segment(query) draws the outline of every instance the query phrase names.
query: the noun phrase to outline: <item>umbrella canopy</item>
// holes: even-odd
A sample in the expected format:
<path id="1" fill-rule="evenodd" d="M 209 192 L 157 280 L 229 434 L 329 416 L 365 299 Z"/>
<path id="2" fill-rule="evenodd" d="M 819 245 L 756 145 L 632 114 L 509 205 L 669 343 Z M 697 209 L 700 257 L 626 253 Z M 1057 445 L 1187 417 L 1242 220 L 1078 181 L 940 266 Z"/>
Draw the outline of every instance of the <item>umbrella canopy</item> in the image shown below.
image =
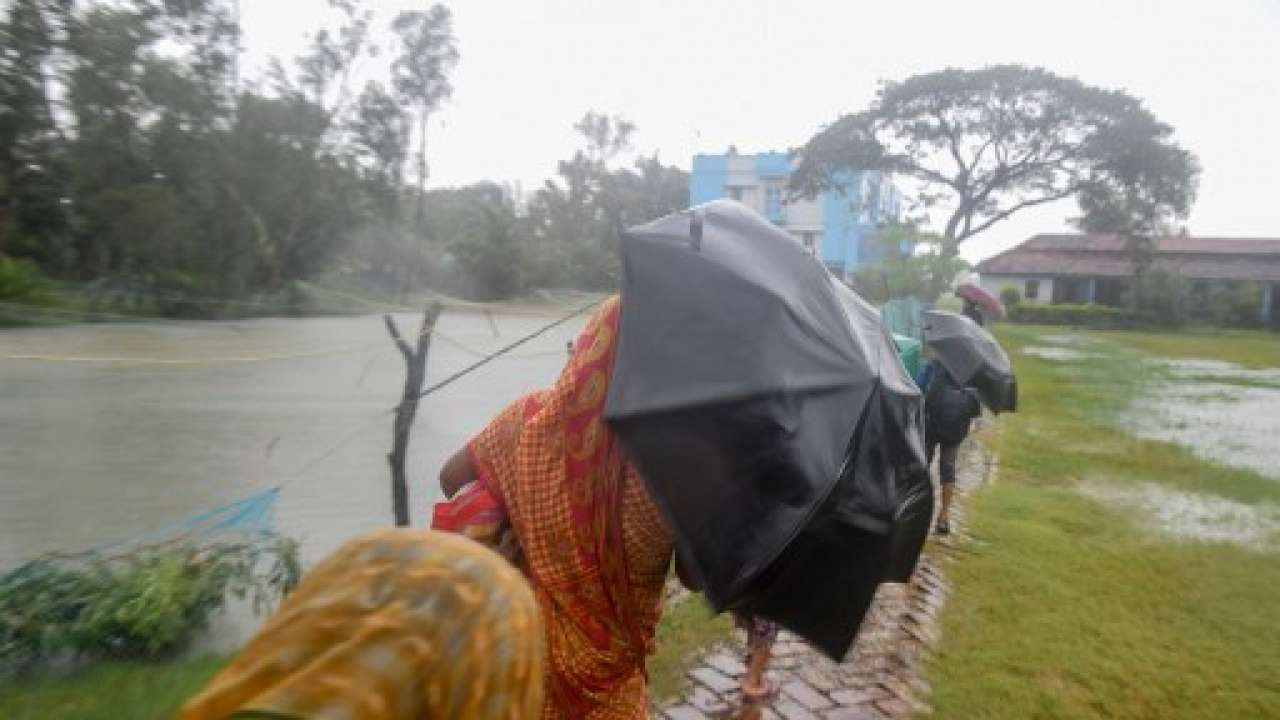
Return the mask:
<path id="1" fill-rule="evenodd" d="M 959 297 L 973 303 L 996 317 L 1006 317 L 1006 308 L 1001 300 L 985 289 L 973 283 L 966 282 L 959 285 L 954 293 Z"/>
<path id="2" fill-rule="evenodd" d="M 985 404 L 994 412 L 1013 412 L 1016 408 L 1016 382 L 1008 355 L 991 334 L 984 328 L 963 315 L 944 311 L 927 311 L 924 315 L 924 334 L 926 343 L 947 371 L 957 382 L 974 386 Z"/>
<path id="3" fill-rule="evenodd" d="M 878 584 L 887 579 L 905 581 L 913 569 L 928 530 L 933 499 L 924 462 L 921 400 L 876 312 L 768 220 L 739 203 L 718 201 L 627 230 L 622 239 L 623 273 L 619 346 L 604 412 L 674 530 L 682 561 L 700 582 L 716 610 L 739 609 L 776 620 L 837 658 L 847 651 Z"/>

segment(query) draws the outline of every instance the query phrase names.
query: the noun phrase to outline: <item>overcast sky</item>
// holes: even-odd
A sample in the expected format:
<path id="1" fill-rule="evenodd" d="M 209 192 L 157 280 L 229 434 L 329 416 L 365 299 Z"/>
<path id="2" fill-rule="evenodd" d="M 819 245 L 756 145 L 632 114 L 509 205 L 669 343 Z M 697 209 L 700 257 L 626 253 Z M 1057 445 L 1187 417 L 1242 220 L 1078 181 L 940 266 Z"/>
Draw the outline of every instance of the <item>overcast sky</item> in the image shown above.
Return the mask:
<path id="1" fill-rule="evenodd" d="M 455 95 L 432 123 L 429 154 L 432 186 L 472 183 L 484 179 L 520 183 L 526 191 L 536 188 L 579 144 L 570 126 L 588 109 L 623 115 L 638 125 L 634 149 L 687 169 L 695 152 L 722 152 L 732 143 L 744 152 L 794 148 L 841 113 L 865 108 L 880 79 L 896 79 L 949 66 L 973 67 L 1002 62 L 1032 63 L 1107 88 L 1123 88 L 1146 100 L 1156 115 L 1176 128 L 1178 141 L 1198 154 L 1204 169 L 1189 229 L 1200 235 L 1280 236 L 1280 0 L 1076 0 L 1050 3 L 1037 0 L 758 2 L 751 0 L 459 0 L 447 3 L 454 12 L 461 59 L 454 76 Z M 241 0 L 247 70 L 260 65 L 268 54 L 293 57 L 324 18 L 322 0 Z M 972 260 L 997 252 L 1038 232 L 1062 230 L 1075 205 L 1066 202 L 1021 213 L 966 243 L 964 254 Z M 427 6 L 426 1 L 374 0 L 381 28 L 401 9 Z"/>

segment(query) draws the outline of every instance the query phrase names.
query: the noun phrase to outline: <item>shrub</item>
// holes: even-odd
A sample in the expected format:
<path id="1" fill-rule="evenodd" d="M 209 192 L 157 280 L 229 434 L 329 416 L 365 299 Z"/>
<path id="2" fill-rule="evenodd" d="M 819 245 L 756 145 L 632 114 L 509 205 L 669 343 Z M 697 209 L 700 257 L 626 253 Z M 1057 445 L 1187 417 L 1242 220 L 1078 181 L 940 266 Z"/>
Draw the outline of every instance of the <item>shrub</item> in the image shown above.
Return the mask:
<path id="1" fill-rule="evenodd" d="M 999 296 L 1001 301 L 1010 312 L 1021 305 L 1022 301 L 1022 293 L 1015 287 L 1011 286 L 1007 286 L 1001 289 Z"/>
<path id="2" fill-rule="evenodd" d="M 1102 305 L 1076 304 L 1063 304 L 1059 305 L 1020 305 L 1010 308 L 1010 320 L 1016 322 L 1043 324 L 1080 326 L 1104 329 L 1112 329 L 1151 326 L 1164 324 L 1153 314 Z"/>
<path id="3" fill-rule="evenodd" d="M 273 536 L 268 541 L 255 543 L 223 543 L 201 546 L 174 544 L 108 559 L 94 559 L 79 564 L 53 558 L 33 560 L 0 577 L 0 676 L 18 673 L 61 658 L 110 658 L 155 659 L 181 650 L 206 627 L 214 612 L 222 608 L 229 597 L 251 598 L 256 612 L 294 588 L 300 576 L 296 542 Z"/>
<path id="4" fill-rule="evenodd" d="M 43 288 L 43 279 L 35 263 L 28 259 L 19 259 L 0 256 L 0 301 L 11 300 L 24 300 L 40 293 Z"/>
<path id="5" fill-rule="evenodd" d="M 1137 302 L 1133 304 L 1132 289 L 1128 294 L 1126 305 L 1136 306 L 1140 313 L 1153 319 L 1153 324 L 1164 326 L 1178 326 L 1184 324 L 1191 317 L 1192 299 L 1192 290 L 1191 283 L 1183 277 L 1159 270 L 1142 274 L 1136 281 Z"/>

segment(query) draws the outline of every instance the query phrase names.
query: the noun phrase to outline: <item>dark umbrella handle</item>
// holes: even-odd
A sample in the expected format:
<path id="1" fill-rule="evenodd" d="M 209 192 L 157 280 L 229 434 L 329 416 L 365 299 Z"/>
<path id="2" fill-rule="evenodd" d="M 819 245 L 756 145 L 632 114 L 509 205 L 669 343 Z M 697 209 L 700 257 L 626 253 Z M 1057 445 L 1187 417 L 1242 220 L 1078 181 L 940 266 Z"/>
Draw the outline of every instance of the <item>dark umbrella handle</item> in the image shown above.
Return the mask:
<path id="1" fill-rule="evenodd" d="M 698 210 L 690 210 L 690 220 L 689 237 L 691 246 L 696 252 L 701 250 L 703 234 L 703 224 L 704 224 L 702 212 Z"/>

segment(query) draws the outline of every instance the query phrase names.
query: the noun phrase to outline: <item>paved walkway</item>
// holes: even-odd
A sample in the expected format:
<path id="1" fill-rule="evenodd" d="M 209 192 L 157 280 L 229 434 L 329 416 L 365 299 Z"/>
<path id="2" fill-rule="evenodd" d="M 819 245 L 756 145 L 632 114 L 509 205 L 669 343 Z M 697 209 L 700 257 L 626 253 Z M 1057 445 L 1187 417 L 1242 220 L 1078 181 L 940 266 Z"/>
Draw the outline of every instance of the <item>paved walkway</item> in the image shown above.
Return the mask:
<path id="1" fill-rule="evenodd" d="M 931 687 L 922 676 L 922 663 L 929 649 L 939 638 L 937 617 L 947 598 L 949 586 L 942 572 L 942 562 L 965 538 L 964 499 L 969 492 L 992 476 L 995 460 L 974 441 L 963 447 L 958 464 L 958 486 L 951 519 L 952 534 L 944 539 L 932 535 L 910 584 L 881 586 L 855 643 L 844 662 L 834 663 L 793 635 L 783 632 L 774 648 L 769 676 L 782 690 L 770 706 L 744 715 L 738 705 L 739 679 L 744 672 L 745 645 L 740 634 L 732 644 L 714 648 L 699 660 L 690 671 L 688 688 L 683 696 L 654 710 L 651 716 L 665 720 L 702 720 L 728 718 L 761 718 L 765 720 L 879 720 L 906 718 L 930 712 L 927 702 Z"/>

